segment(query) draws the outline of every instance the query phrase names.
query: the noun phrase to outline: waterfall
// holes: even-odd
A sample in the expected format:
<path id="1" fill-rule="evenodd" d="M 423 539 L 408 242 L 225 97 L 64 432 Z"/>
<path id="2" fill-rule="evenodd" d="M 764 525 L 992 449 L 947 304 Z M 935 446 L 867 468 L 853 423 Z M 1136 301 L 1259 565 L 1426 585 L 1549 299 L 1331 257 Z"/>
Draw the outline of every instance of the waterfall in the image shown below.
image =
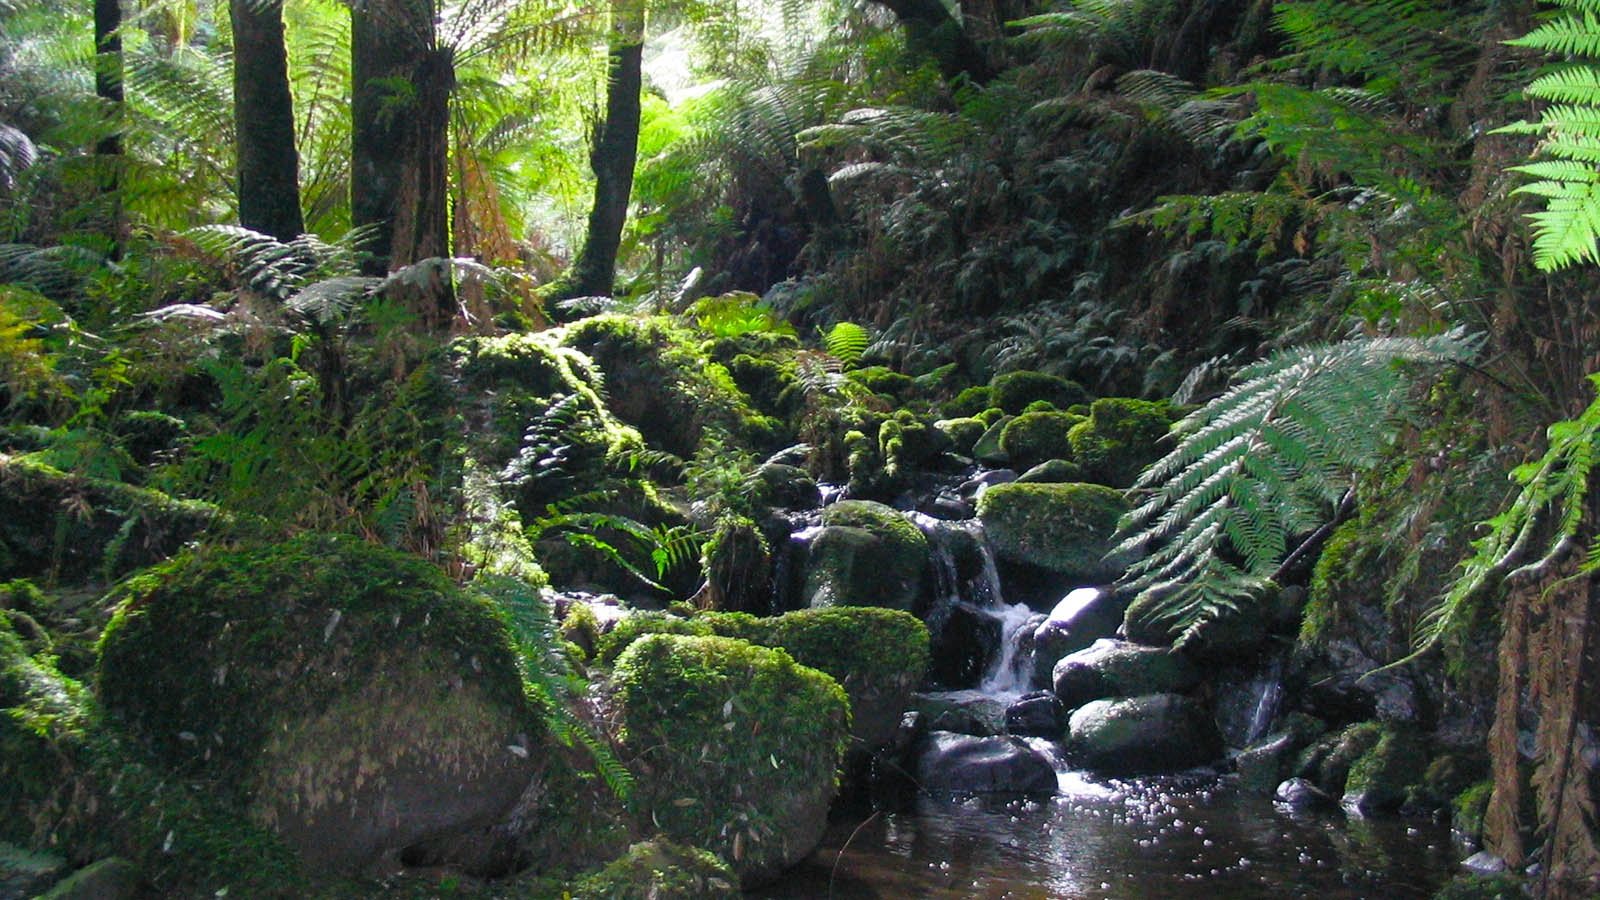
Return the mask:
<path id="1" fill-rule="evenodd" d="M 936 652 L 936 674 L 952 686 L 975 686 L 982 692 L 992 694 L 1015 694 L 1027 691 L 1031 677 L 1031 662 L 1020 646 L 1031 630 L 1027 625 L 1036 615 L 1027 605 L 1005 603 L 996 561 L 979 519 L 943 520 L 916 511 L 907 514 L 929 540 L 933 572 L 932 596 L 924 615 Z"/>
<path id="2" fill-rule="evenodd" d="M 987 694 L 1022 694 L 1030 688 L 1032 676 L 1032 659 L 1020 649 L 1024 638 L 1029 632 L 1038 615 L 1025 604 L 1002 605 L 991 606 L 986 612 L 999 620 L 1001 624 L 1000 648 L 979 686 L 980 691 Z"/>

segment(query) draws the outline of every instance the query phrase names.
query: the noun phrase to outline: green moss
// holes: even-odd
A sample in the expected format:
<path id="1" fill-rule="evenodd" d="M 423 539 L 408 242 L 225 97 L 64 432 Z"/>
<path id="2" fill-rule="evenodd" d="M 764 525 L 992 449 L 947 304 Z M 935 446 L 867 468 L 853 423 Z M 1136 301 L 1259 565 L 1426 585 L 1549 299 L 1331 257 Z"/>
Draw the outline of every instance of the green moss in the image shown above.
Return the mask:
<path id="1" fill-rule="evenodd" d="M 310 719 L 358 686 L 350 676 L 393 665 L 398 653 L 446 676 L 473 683 L 511 710 L 523 709 L 522 682 L 501 612 L 485 600 L 458 590 L 438 569 L 418 559 L 346 537 L 306 536 L 276 545 L 183 557 L 123 584 L 120 607 L 102 638 L 98 693 L 107 707 L 122 716 L 161 758 L 181 771 L 206 773 L 227 780 L 256 759 L 276 723 L 286 715 L 300 721 Z"/>
<path id="2" fill-rule="evenodd" d="M 578 394 L 584 412 L 604 418 L 605 405 L 597 390 L 600 382 L 594 363 L 582 352 L 558 344 L 554 332 L 508 334 L 494 337 L 464 337 L 452 342 L 447 349 L 448 357 L 466 393 L 467 406 L 477 410 L 477 435 L 486 442 L 484 456 L 497 466 L 514 454 L 528 424 L 549 408 L 554 398 Z"/>
<path id="3" fill-rule="evenodd" d="M 0 569 L 13 576 L 36 577 L 75 583 L 98 576 L 113 578 L 166 557 L 222 518 L 215 507 L 195 501 L 176 500 L 164 494 L 115 481 L 69 474 L 37 462 L 0 456 Z"/>
<path id="4" fill-rule="evenodd" d="M 942 404 L 941 410 L 944 415 L 953 418 L 976 416 L 991 405 L 991 389 L 987 385 L 969 387 L 963 390 L 954 398 Z"/>
<path id="5" fill-rule="evenodd" d="M 1055 412 L 1060 411 L 1056 405 L 1048 400 L 1037 400 L 1028 404 L 1022 411 L 1022 413 L 1049 412 Z"/>
<path id="6" fill-rule="evenodd" d="M 718 610 L 767 612 L 771 606 L 771 554 L 765 537 L 752 520 L 742 516 L 726 515 L 719 519 L 711 536 L 702 548 L 702 568 L 708 589 L 711 607 Z"/>
<path id="7" fill-rule="evenodd" d="M 1007 414 L 1002 410 L 997 407 L 989 407 L 973 415 L 973 417 L 984 423 L 987 427 L 992 427 L 1003 420 Z"/>
<path id="8" fill-rule="evenodd" d="M 865 368 L 853 370 L 847 373 L 847 377 L 861 384 L 873 393 L 887 395 L 901 400 L 911 393 L 915 385 L 913 378 L 893 370 L 885 366 L 871 366 Z"/>
<path id="9" fill-rule="evenodd" d="M 594 659 L 605 664 L 611 664 L 630 646 L 642 637 L 653 634 L 708 635 L 712 633 L 711 626 L 696 619 L 689 619 L 659 611 L 636 611 L 619 620 L 610 631 L 600 637 Z"/>
<path id="10" fill-rule="evenodd" d="M 1084 469 L 1088 480 L 1120 488 L 1130 486 L 1144 468 L 1162 455 L 1162 449 L 1158 442 L 1168 433 L 1172 420 L 1171 405 L 1163 401 L 1147 401 L 1124 398 L 1102 398 L 1092 402 L 1089 419 L 1074 426 L 1069 434 L 1073 457 Z"/>
<path id="11" fill-rule="evenodd" d="M 1121 563 L 1105 560 L 1118 519 L 1130 508 L 1121 493 L 1103 486 L 1077 483 L 1014 483 L 993 486 L 979 499 L 977 511 L 989 539 L 1003 559 L 1041 568 L 1077 579 L 1086 584 L 1108 580 L 1120 573 Z"/>
<path id="12" fill-rule="evenodd" d="M 1409 793 L 1422 781 L 1427 760 L 1420 738 L 1412 731 L 1401 726 L 1387 725 L 1382 729 L 1378 742 L 1351 765 L 1345 783 L 1345 797 L 1349 800 L 1359 800 L 1363 808 L 1369 810 L 1390 810 L 1398 808 L 1407 798 Z"/>
<path id="13" fill-rule="evenodd" d="M 1039 400 L 1049 401 L 1058 409 L 1066 409 L 1074 404 L 1088 401 L 1090 395 L 1079 385 L 1062 377 L 1034 371 L 1017 371 L 998 375 L 990 383 L 992 404 L 1010 414 L 1021 414 L 1029 404 Z"/>
<path id="14" fill-rule="evenodd" d="M 907 517 L 890 507 L 870 501 L 849 500 L 833 504 L 824 509 L 822 521 L 824 528 L 810 547 L 805 591 L 813 606 L 878 606 L 912 610 L 920 595 L 923 568 L 927 564 L 929 549 L 925 536 Z"/>
<path id="15" fill-rule="evenodd" d="M 1484 779 L 1464 789 L 1451 800 L 1451 826 L 1453 831 L 1458 833 L 1475 844 L 1482 837 L 1484 817 L 1493 793 L 1493 779 Z"/>
<path id="16" fill-rule="evenodd" d="M 680 845 L 664 837 L 631 845 L 626 853 L 597 872 L 582 879 L 570 889 L 571 900 L 736 900 L 740 895 L 737 889 L 738 880 L 727 864 L 710 852 Z"/>
<path id="17" fill-rule="evenodd" d="M 561 624 L 561 634 L 563 639 L 575 645 L 581 652 L 585 660 L 594 657 L 601 639 L 598 620 L 589 604 L 581 601 L 574 601 L 569 606 Z"/>
<path id="18" fill-rule="evenodd" d="M 976 442 L 988 428 L 981 420 L 971 417 L 936 420 L 933 424 L 935 428 L 945 434 L 955 452 L 965 455 L 970 455 Z"/>
<path id="19" fill-rule="evenodd" d="M 878 436 L 878 451 L 884 465 L 885 474 L 892 480 L 903 481 L 920 468 L 936 459 L 951 447 L 950 439 L 931 423 L 906 410 L 898 410 L 880 425 Z"/>
<path id="20" fill-rule="evenodd" d="M 831 677 L 796 663 L 788 653 L 722 637 L 651 635 L 638 640 L 616 661 L 615 678 L 622 715 L 624 745 L 642 774 L 634 794 L 640 812 L 675 840 L 706 848 L 728 860 L 744 883 L 769 877 L 810 851 L 820 837 L 851 718 L 845 693 Z"/>
<path id="21" fill-rule="evenodd" d="M 1026 469 L 1051 459 L 1072 460 L 1074 451 L 1068 435 L 1070 430 L 1085 420 L 1067 413 L 1041 411 L 1023 413 L 1010 421 L 999 435 L 999 447 L 1014 468 Z"/>
<path id="22" fill-rule="evenodd" d="M 794 411 L 793 395 L 785 393 L 796 381 L 792 365 L 785 365 L 773 360 L 756 357 L 748 354 L 739 354 L 724 364 L 737 387 L 748 395 L 756 408 L 770 415 L 787 416 Z"/>
<path id="23" fill-rule="evenodd" d="M 1355 723 L 1339 732 L 1325 735 L 1302 751 L 1295 767 L 1296 774 L 1311 780 L 1322 790 L 1334 796 L 1342 796 L 1350 770 L 1356 761 L 1373 749 L 1383 737 L 1384 729 L 1378 722 Z"/>

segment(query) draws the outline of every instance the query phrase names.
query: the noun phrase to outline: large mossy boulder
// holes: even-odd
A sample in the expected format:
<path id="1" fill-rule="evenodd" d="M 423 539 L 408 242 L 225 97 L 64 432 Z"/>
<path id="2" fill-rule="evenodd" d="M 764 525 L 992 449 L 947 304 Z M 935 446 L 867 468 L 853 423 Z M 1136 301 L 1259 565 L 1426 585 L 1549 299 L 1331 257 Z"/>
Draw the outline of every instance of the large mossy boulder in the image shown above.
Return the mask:
<path id="1" fill-rule="evenodd" d="M 745 888 L 769 881 L 810 853 L 821 839 L 850 727 L 849 703 L 842 688 L 827 674 L 797 664 L 787 652 L 724 637 L 649 635 L 635 642 L 619 657 L 614 671 L 625 752 L 632 758 L 637 776 L 634 799 L 639 812 L 675 840 L 711 850 L 729 862 Z"/>
<path id="2" fill-rule="evenodd" d="M 1069 434 L 1073 429 L 1086 421 L 1083 416 L 1057 411 L 1030 411 L 1018 415 L 1005 426 L 1000 435 L 999 444 L 1010 465 L 1021 471 L 1052 459 L 1073 460 L 1074 450 Z"/>
<path id="3" fill-rule="evenodd" d="M 1091 397 L 1081 385 L 1061 377 L 1041 372 L 1024 370 L 1005 373 L 996 376 L 990 383 L 990 404 L 1012 415 L 1020 414 L 1031 404 L 1038 401 L 1046 401 L 1058 409 L 1065 410 L 1075 405 L 1088 402 Z"/>
<path id="4" fill-rule="evenodd" d="M 1116 560 L 1105 560 L 1118 520 L 1130 508 L 1121 493 L 1105 486 L 1079 483 L 1012 483 L 990 487 L 978 500 L 977 511 L 990 541 L 1003 560 L 1044 570 L 1079 585 L 1109 582 L 1119 574 L 1123 566 Z"/>
<path id="5" fill-rule="evenodd" d="M 162 493 L 116 481 L 66 473 L 42 463 L 0 455 L 0 571 L 11 577 L 44 577 L 73 583 L 100 577 L 115 577 L 166 558 L 219 519 L 216 508 L 198 501 L 176 500 Z"/>
<path id="6" fill-rule="evenodd" d="M 1199 683 L 1199 673 L 1187 659 L 1164 648 L 1145 646 L 1109 639 L 1099 639 L 1089 647 L 1061 658 L 1053 668 L 1052 683 L 1055 696 L 1068 709 L 1075 709 L 1093 700 L 1104 698 L 1185 692 Z"/>
<path id="7" fill-rule="evenodd" d="M 1125 398 L 1101 398 L 1091 404 L 1089 418 L 1074 425 L 1070 431 L 1071 458 L 1083 468 L 1086 480 L 1120 488 L 1130 486 L 1144 468 L 1161 456 L 1162 449 L 1158 443 L 1169 431 L 1173 418 L 1171 405 L 1164 401 L 1148 401 Z"/>
<path id="8" fill-rule="evenodd" d="M 495 823 L 530 783 L 543 759 L 540 715 L 529 705 L 504 620 L 488 600 L 458 590 L 439 570 L 420 560 L 347 537 L 308 536 L 277 544 L 183 557 L 126 583 L 123 600 L 102 641 L 98 696 L 167 766 L 180 773 L 206 780 L 284 838 L 315 868 L 358 872 L 415 844 L 480 832 Z"/>
<path id="9" fill-rule="evenodd" d="M 1095 700 L 1078 708 L 1069 718 L 1068 748 L 1088 769 L 1105 774 L 1122 775 L 1179 771 L 1212 762 L 1222 756 L 1223 744 L 1213 720 L 1197 702 L 1178 694 L 1156 694 L 1130 698 Z"/>
<path id="10" fill-rule="evenodd" d="M 821 529 L 808 548 L 804 595 L 812 607 L 851 606 L 874 606 L 913 611 L 920 597 L 924 571 L 930 555 L 926 536 L 903 514 L 881 503 L 854 500 L 837 502 L 824 510 Z"/>

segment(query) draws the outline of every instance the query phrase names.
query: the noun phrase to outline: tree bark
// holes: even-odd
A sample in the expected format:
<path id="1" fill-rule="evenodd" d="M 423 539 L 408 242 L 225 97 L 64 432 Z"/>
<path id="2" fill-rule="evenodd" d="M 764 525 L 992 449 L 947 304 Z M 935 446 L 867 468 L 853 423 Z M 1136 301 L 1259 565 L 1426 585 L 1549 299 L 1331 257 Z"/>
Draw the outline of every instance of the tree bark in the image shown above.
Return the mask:
<path id="1" fill-rule="evenodd" d="M 594 203 L 589 218 L 584 242 L 571 270 L 548 295 L 553 300 L 587 296 L 609 296 L 613 293 L 617 258 L 630 199 L 635 166 L 641 113 L 642 61 L 645 14 L 641 0 L 615 0 L 612 11 L 612 30 L 609 53 L 606 116 L 596 128 L 589 161 L 596 178 Z"/>
<path id="2" fill-rule="evenodd" d="M 95 0 L 93 9 L 95 49 L 95 87 L 97 97 L 105 103 L 110 129 L 96 144 L 95 151 L 99 165 L 99 189 L 108 206 L 106 214 L 112 259 L 120 259 L 125 242 L 125 232 L 120 187 L 121 158 L 123 153 L 122 130 L 124 91 L 123 84 L 124 70 L 120 29 L 122 18 L 120 0 Z"/>
<path id="3" fill-rule="evenodd" d="M 362 271 L 377 276 L 428 258 L 449 256 L 448 187 L 448 100 L 455 83 L 451 51 L 438 47 L 434 29 L 434 0 L 372 0 L 352 10 L 352 149 L 351 192 L 352 224 L 373 229 Z M 454 317 L 455 303 L 448 270 L 443 267 L 411 285 L 406 300 L 430 326 L 447 325 Z"/>
<path id="4" fill-rule="evenodd" d="M 282 0 L 262 4 L 253 0 L 230 0 L 230 10 L 235 46 L 233 81 L 237 150 L 238 204 L 240 225 L 288 241 L 304 232 L 298 185 L 299 168 L 282 18 Z"/>
<path id="5" fill-rule="evenodd" d="M 954 82 L 963 77 L 980 86 L 996 75 L 988 62 L 987 55 L 940 0 L 877 0 L 892 11 L 906 30 L 910 44 L 933 58 L 946 82 Z"/>

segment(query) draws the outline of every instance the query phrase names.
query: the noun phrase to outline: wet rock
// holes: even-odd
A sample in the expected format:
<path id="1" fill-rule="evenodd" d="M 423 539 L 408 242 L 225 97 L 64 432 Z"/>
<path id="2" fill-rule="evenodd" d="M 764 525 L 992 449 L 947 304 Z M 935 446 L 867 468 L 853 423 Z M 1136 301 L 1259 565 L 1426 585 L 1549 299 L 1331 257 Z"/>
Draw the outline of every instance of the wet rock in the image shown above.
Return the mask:
<path id="1" fill-rule="evenodd" d="M 1057 741 L 1066 733 L 1067 719 L 1067 709 L 1049 692 L 1036 692 L 1023 696 L 1007 708 L 1005 714 L 1005 726 L 1008 733 L 1015 735 L 1045 737 Z"/>
<path id="2" fill-rule="evenodd" d="M 1340 805 L 1349 813 L 1362 816 L 1393 812 L 1405 803 L 1413 787 L 1421 782 L 1427 761 L 1420 739 L 1412 730 L 1403 726 L 1386 726 L 1376 744 L 1351 765 Z"/>
<path id="3" fill-rule="evenodd" d="M 44 853 L 34 852 L 0 841 L 0 898 L 32 898 L 43 892 L 48 886 L 57 881 L 68 868 L 67 862 L 62 858 Z"/>
<path id="4" fill-rule="evenodd" d="M 1009 458 L 1001 446 L 1001 439 L 1006 427 L 1017 417 L 1009 415 L 999 419 L 977 439 L 972 448 L 972 455 L 979 462 L 987 466 L 998 468 L 1008 464 Z"/>
<path id="5" fill-rule="evenodd" d="M 1291 768 L 1295 752 L 1298 748 L 1292 736 L 1286 733 L 1278 733 L 1240 751 L 1233 759 L 1235 769 L 1239 775 L 1242 786 L 1257 793 L 1265 794 L 1273 791 L 1282 782 L 1284 774 Z"/>
<path id="6" fill-rule="evenodd" d="M 821 493 L 816 483 L 805 470 L 792 465 L 769 462 L 758 467 L 750 476 L 751 481 L 758 486 L 761 499 L 772 506 L 794 510 L 813 509 L 821 504 Z"/>
<path id="7" fill-rule="evenodd" d="M 1001 484 L 1009 483 L 1017 480 L 1017 473 L 1010 469 L 1001 468 L 984 471 L 965 481 L 958 487 L 957 492 L 961 497 L 969 502 L 975 502 L 978 496 L 989 488 Z"/>
<path id="8" fill-rule="evenodd" d="M 994 793 L 1039 794 L 1054 793 L 1058 781 L 1049 760 L 1016 737 L 984 737 L 935 731 L 927 735 L 916 762 L 917 777 L 924 790 L 943 793 Z"/>
<path id="9" fill-rule="evenodd" d="M 1266 735 L 1273 725 L 1285 695 L 1281 677 L 1281 664 L 1264 668 L 1234 668 L 1211 673 L 1207 678 L 1215 687 L 1215 704 L 1217 724 L 1227 744 L 1233 747 L 1246 747 Z"/>
<path id="10" fill-rule="evenodd" d="M 1274 801 L 1298 809 L 1332 809 L 1335 805 L 1333 798 L 1306 779 L 1298 777 L 1283 781 L 1274 792 Z"/>
<path id="11" fill-rule="evenodd" d="M 1462 867 L 1470 872 L 1481 875 L 1491 875 L 1505 872 L 1509 869 L 1503 858 L 1487 851 L 1479 851 L 1461 862 Z"/>
<path id="12" fill-rule="evenodd" d="M 975 688 L 983 676 L 986 663 L 1002 638 L 1000 620 L 980 614 L 964 605 L 952 607 L 936 617 L 930 617 L 929 624 L 932 633 L 931 647 L 933 659 L 930 675 L 936 684 L 952 689 Z"/>
<path id="13" fill-rule="evenodd" d="M 1073 712 L 1068 723 L 1069 749 L 1087 768 L 1106 774 L 1119 775 L 1181 771 L 1216 760 L 1222 754 L 1222 740 L 1208 714 L 1194 701 L 1177 694 L 1164 693 L 1122 699 L 1091 701 Z"/>
<path id="14" fill-rule="evenodd" d="M 57 884 L 38 898 L 38 900 L 130 900 L 138 894 L 141 879 L 138 869 L 131 861 L 118 857 L 110 857 L 88 865 Z"/>
<path id="15" fill-rule="evenodd" d="M 1196 625 L 1185 625 L 1174 622 L 1167 614 L 1168 600 L 1182 585 L 1170 584 L 1160 590 L 1152 588 L 1141 593 L 1127 608 L 1120 633 L 1130 641 L 1167 646 L 1182 638 L 1184 653 L 1192 658 L 1209 662 L 1235 662 L 1250 657 L 1267 638 L 1266 609 L 1276 603 L 1278 588 L 1269 581 L 1251 596 L 1239 599 L 1237 604 Z"/>
<path id="16" fill-rule="evenodd" d="M 1051 682 L 1056 663 L 1063 657 L 1088 647 L 1099 639 L 1113 636 L 1122 619 L 1123 605 L 1113 592 L 1096 588 L 1079 588 L 1070 592 L 1057 603 L 1043 622 L 1033 630 L 1031 648 L 1036 682 Z"/>
<path id="17" fill-rule="evenodd" d="M 1007 701 L 973 690 L 959 691 L 917 694 L 913 698 L 913 705 L 929 731 L 940 731 L 986 737 L 1005 734 Z"/>
<path id="18" fill-rule="evenodd" d="M 1112 639 L 1099 639 L 1089 647 L 1061 658 L 1052 671 L 1052 682 L 1055 695 L 1067 709 L 1074 709 L 1088 702 L 1102 698 L 1174 693 L 1188 690 L 1199 682 L 1199 673 L 1187 659 L 1163 648 L 1138 645 Z"/>
<path id="19" fill-rule="evenodd" d="M 1077 464 L 1064 459 L 1050 459 L 1033 466 L 1017 477 L 1017 481 L 1023 483 L 1066 483 L 1083 481 L 1082 470 Z"/>

